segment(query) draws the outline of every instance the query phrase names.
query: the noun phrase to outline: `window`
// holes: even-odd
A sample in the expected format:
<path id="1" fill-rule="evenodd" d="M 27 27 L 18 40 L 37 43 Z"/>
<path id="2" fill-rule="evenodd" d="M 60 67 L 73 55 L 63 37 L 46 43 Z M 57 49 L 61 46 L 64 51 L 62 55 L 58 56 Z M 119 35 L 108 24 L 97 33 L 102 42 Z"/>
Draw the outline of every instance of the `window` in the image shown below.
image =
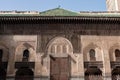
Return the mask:
<path id="1" fill-rule="evenodd" d="M 115 52 L 115 57 L 120 57 L 120 53 L 119 49 L 116 49 Z"/>
<path id="2" fill-rule="evenodd" d="M 118 49 L 116 49 L 115 51 L 115 55 L 117 62 L 119 60 L 120 62 L 120 50 Z"/>
<path id="3" fill-rule="evenodd" d="M 96 59 L 95 54 L 95 50 L 93 49 L 92 48 L 89 52 L 90 57 L 90 61 L 95 61 Z"/>
<path id="4" fill-rule="evenodd" d="M 63 53 L 68 53 L 67 50 L 67 45 L 63 45 Z"/>
<path id="5" fill-rule="evenodd" d="M 28 61 L 29 55 L 29 50 L 27 48 L 25 51 L 24 49 L 23 56 L 23 61 Z"/>
<path id="6" fill-rule="evenodd" d="M 55 45 L 52 45 L 51 48 L 51 53 L 55 53 Z"/>

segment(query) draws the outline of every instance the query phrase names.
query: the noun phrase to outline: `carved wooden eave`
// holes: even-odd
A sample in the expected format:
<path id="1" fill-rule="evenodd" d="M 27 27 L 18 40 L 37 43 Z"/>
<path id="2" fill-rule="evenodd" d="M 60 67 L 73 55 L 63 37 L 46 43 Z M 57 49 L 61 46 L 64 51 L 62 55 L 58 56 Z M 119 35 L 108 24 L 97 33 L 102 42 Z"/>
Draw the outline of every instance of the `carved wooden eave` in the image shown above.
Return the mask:
<path id="1" fill-rule="evenodd" d="M 35 24 L 39 23 L 44 24 L 48 23 L 46 24 L 59 23 L 66 23 L 64 24 L 70 23 L 74 23 L 78 24 L 83 23 L 87 23 L 85 24 L 92 23 L 100 24 L 103 23 L 101 24 L 107 23 L 111 24 L 112 22 L 112 24 L 116 23 L 120 23 L 120 18 L 118 17 L 96 17 L 82 16 L 0 16 L 0 23 L 2 24 L 19 23 L 17 24 L 22 23 L 27 23 L 25 24 L 30 23 Z"/>
<path id="2" fill-rule="evenodd" d="M 86 16 L 0 16 L 0 34 L 7 34 L 5 35 L 12 34 L 24 35 L 29 35 L 44 34 L 61 34 L 59 35 L 64 34 L 73 33 L 83 35 L 117 35 L 115 36 L 120 35 L 120 26 L 119 28 L 120 22 L 120 17 L 108 17 Z"/>

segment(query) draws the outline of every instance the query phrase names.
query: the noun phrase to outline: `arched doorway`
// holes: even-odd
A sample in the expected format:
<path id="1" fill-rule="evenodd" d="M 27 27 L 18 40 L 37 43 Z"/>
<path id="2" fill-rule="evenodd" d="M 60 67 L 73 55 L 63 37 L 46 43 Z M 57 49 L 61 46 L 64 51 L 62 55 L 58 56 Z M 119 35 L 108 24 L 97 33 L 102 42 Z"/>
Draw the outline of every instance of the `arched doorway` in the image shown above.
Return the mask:
<path id="1" fill-rule="evenodd" d="M 49 42 L 47 49 L 47 52 L 50 57 L 50 62 L 49 60 L 50 64 L 49 62 L 50 66 L 50 80 L 69 80 L 70 74 L 70 60 L 69 55 L 72 55 L 73 51 L 73 49 L 72 45 L 70 41 L 63 37 L 57 37 L 53 39 Z"/>
<path id="2" fill-rule="evenodd" d="M 102 72 L 99 68 L 95 67 L 96 68 L 88 68 L 85 73 L 85 80 L 103 80 L 102 73 Z"/>
<path id="3" fill-rule="evenodd" d="M 17 70 L 16 73 L 15 80 L 33 80 L 34 76 L 34 74 L 32 70 L 28 68 L 21 68 Z"/>
<path id="4" fill-rule="evenodd" d="M 116 68 L 112 70 L 112 80 L 120 80 L 120 67 L 118 68 Z"/>

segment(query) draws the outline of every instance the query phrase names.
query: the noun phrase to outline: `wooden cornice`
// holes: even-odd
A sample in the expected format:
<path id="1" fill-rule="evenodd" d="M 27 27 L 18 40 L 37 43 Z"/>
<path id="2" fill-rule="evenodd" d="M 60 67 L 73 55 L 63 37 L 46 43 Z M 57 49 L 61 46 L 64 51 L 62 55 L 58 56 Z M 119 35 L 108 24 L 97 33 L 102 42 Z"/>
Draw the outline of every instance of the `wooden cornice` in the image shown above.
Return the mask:
<path id="1" fill-rule="evenodd" d="M 114 17 L 94 17 L 80 16 L 69 16 L 71 17 L 67 16 L 61 16 L 63 17 L 59 16 L 0 16 L 0 23 L 9 24 L 15 23 L 18 24 L 23 24 L 21 23 L 29 24 L 30 23 L 37 24 L 41 23 L 39 24 L 48 24 L 57 23 L 61 23 L 68 24 L 66 23 L 75 24 L 84 23 L 88 24 L 92 23 L 99 24 L 107 24 L 105 23 L 114 24 L 120 24 L 120 18 Z"/>

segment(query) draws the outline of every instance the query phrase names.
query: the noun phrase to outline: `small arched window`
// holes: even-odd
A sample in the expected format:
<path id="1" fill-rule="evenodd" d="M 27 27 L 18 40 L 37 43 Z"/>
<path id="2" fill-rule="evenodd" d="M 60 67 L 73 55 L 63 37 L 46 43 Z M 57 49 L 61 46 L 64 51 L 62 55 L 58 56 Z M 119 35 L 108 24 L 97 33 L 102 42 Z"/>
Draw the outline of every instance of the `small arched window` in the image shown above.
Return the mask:
<path id="1" fill-rule="evenodd" d="M 120 62 L 120 50 L 118 49 L 116 49 L 115 51 L 115 55 L 117 62 L 119 60 Z"/>
<path id="2" fill-rule="evenodd" d="M 59 45 L 57 45 L 57 53 L 61 53 L 61 46 Z"/>
<path id="3" fill-rule="evenodd" d="M 55 53 L 55 45 L 52 45 L 51 48 L 51 53 Z"/>
<path id="4" fill-rule="evenodd" d="M 115 57 L 120 57 L 120 53 L 119 49 L 116 49 L 115 52 Z"/>
<path id="5" fill-rule="evenodd" d="M 28 61 L 29 55 L 29 50 L 27 49 L 23 51 L 23 61 Z"/>
<path id="6" fill-rule="evenodd" d="M 93 50 L 92 48 L 89 52 L 90 57 L 90 61 L 96 61 L 95 52 L 94 48 Z"/>
<path id="7" fill-rule="evenodd" d="M 67 45 L 63 45 L 63 53 L 68 53 L 67 50 Z"/>
<path id="8" fill-rule="evenodd" d="M 3 52 L 2 48 L 1 50 L 0 48 L 0 62 L 2 60 Z"/>

